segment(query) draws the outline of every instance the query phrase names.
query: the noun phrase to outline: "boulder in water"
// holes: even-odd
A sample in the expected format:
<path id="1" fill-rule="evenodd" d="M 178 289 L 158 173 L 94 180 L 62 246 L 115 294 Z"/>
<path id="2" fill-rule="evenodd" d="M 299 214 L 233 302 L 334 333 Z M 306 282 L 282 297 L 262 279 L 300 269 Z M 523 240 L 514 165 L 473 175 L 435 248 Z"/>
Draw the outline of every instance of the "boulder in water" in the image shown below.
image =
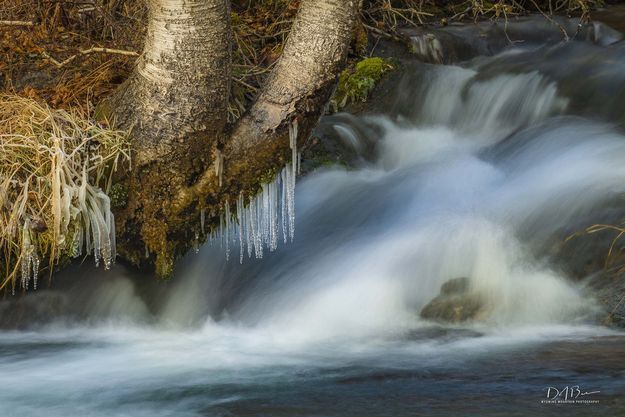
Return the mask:
<path id="1" fill-rule="evenodd" d="M 484 316 L 486 310 L 485 304 L 480 296 L 469 291 L 469 279 L 465 277 L 452 279 L 444 283 L 441 287 L 440 294 L 432 300 L 421 310 L 420 315 L 423 319 L 453 323 L 458 323 L 470 320 L 476 320 Z"/>

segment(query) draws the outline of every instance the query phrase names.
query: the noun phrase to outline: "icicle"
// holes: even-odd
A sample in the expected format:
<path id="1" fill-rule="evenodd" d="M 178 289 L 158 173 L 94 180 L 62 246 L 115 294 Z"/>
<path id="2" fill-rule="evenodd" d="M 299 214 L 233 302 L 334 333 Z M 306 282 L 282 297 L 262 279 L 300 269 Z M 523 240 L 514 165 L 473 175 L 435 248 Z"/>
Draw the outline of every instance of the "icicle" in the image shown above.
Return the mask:
<path id="1" fill-rule="evenodd" d="M 63 189 L 63 194 L 61 200 L 61 215 L 62 219 L 61 228 L 61 232 L 63 235 L 67 234 L 68 228 L 71 218 L 71 208 L 72 192 L 70 187 L 64 184 Z"/>
<path id="2" fill-rule="evenodd" d="M 259 200 L 260 199 L 256 198 L 251 202 L 250 206 L 252 225 L 252 234 L 254 245 L 254 250 L 256 258 L 259 259 L 263 257 L 262 237 L 261 232 L 259 229 Z"/>
<path id="3" fill-rule="evenodd" d="M 101 238 L 100 234 L 101 232 L 96 215 L 94 210 L 90 210 L 89 215 L 91 227 L 93 234 L 93 254 L 95 262 L 95 266 L 99 268 L 101 253 Z"/>
<path id="4" fill-rule="evenodd" d="M 226 250 L 226 260 L 229 260 L 230 252 L 230 235 L 231 219 L 229 202 L 227 201 L 226 200 L 225 207 L 225 216 L 226 226 L 225 230 Z"/>
<path id="5" fill-rule="evenodd" d="M 298 125 L 297 119 L 294 119 L 289 128 L 290 145 L 292 152 L 292 156 L 291 167 L 292 171 L 289 180 L 288 206 L 289 224 L 289 237 L 292 242 L 294 238 L 295 226 L 295 184 L 297 175 L 298 157 L 297 147 Z"/>
<path id="6" fill-rule="evenodd" d="M 32 252 L 33 251 L 30 238 L 30 220 L 26 219 L 23 226 L 22 235 L 22 247 L 21 270 L 21 282 L 22 288 L 27 289 L 30 276 L 30 267 Z"/>
<path id="7" fill-rule="evenodd" d="M 299 176 L 301 173 L 301 163 L 302 155 L 301 151 L 299 152 L 297 152 L 297 175 Z"/>
<path id="8" fill-rule="evenodd" d="M 282 189 L 281 196 L 281 225 L 283 233 L 283 241 L 285 245 L 287 242 L 288 231 L 287 230 L 287 197 L 288 191 L 287 172 L 288 168 L 284 168 L 281 172 L 280 176 Z"/>
<path id="9" fill-rule="evenodd" d="M 271 183 L 269 187 L 270 199 L 270 236 L 269 245 L 270 251 L 274 251 L 277 247 L 278 235 L 278 183 L 280 178 L 278 175 L 275 180 Z"/>
<path id="10" fill-rule="evenodd" d="M 74 235 L 73 239 L 72 248 L 72 254 L 74 258 L 76 258 L 82 255 L 83 245 L 83 230 L 82 228 L 78 228 L 78 229 Z"/>
<path id="11" fill-rule="evenodd" d="M 291 241 L 293 240 L 294 236 L 295 209 L 294 205 L 295 199 L 294 193 L 295 191 L 294 187 L 295 181 L 292 170 L 287 168 L 286 173 L 287 190 L 286 195 L 287 200 L 286 204 L 287 208 L 286 212 L 288 217 L 287 221 L 288 225 L 288 235 Z"/>
<path id="12" fill-rule="evenodd" d="M 195 236 L 193 244 L 193 246 L 195 253 L 199 253 L 200 249 L 199 248 L 199 236 L 198 232 L 195 232 Z"/>
<path id="13" fill-rule="evenodd" d="M 32 264 L 33 282 L 33 286 L 34 290 L 37 290 L 38 274 L 39 272 L 40 260 L 37 254 L 33 251 L 32 260 Z"/>
<path id="14" fill-rule="evenodd" d="M 219 235 L 220 247 L 223 247 L 224 227 L 224 216 L 223 214 L 224 213 L 220 214 L 220 220 Z"/>
<path id="15" fill-rule="evenodd" d="M 111 224 L 109 230 L 109 235 L 111 251 L 111 258 L 110 263 L 114 264 L 116 260 L 116 237 L 115 220 L 114 215 L 110 212 L 111 218 Z"/>
<path id="16" fill-rule="evenodd" d="M 259 196 L 262 201 L 262 206 L 259 205 L 260 212 L 261 234 L 262 232 L 261 239 L 264 244 L 269 241 L 270 229 L 270 225 L 269 216 L 270 212 L 269 195 L 269 185 L 265 183 L 266 184 L 262 184 L 262 191 Z"/>
<path id="17" fill-rule="evenodd" d="M 244 203 L 243 196 L 244 195 L 240 194 L 237 200 L 236 208 L 237 212 L 236 214 L 238 221 L 238 232 L 240 255 L 239 259 L 241 264 L 243 263 L 244 253 L 244 243 L 243 239 L 244 229 L 243 231 L 245 218 L 243 213 L 244 207 Z"/>
<path id="18" fill-rule="evenodd" d="M 200 212 L 200 218 L 201 230 L 202 234 L 205 234 L 205 220 L 206 212 L 205 208 L 202 208 Z"/>
<path id="19" fill-rule="evenodd" d="M 251 200 L 248 207 L 246 210 L 244 210 L 246 238 L 246 242 L 248 255 L 248 259 L 252 257 L 252 250 L 253 246 L 252 235 L 251 210 Z"/>
<path id="20" fill-rule="evenodd" d="M 293 152 L 292 159 L 271 182 L 261 184 L 261 192 L 249 200 L 246 208 L 245 199 L 242 193 L 236 201 L 236 215 L 234 219 L 230 210 L 229 202 L 224 205 L 224 212 L 220 217 L 220 225 L 217 231 L 221 245 L 225 243 L 226 258 L 230 257 L 230 243 L 236 243 L 238 239 L 239 249 L 239 260 L 242 264 L 246 250 L 250 259 L 253 255 L 257 258 L 262 258 L 264 250 L 274 251 L 277 247 L 281 228 L 285 244 L 289 239 L 293 242 L 295 229 L 295 183 L 300 164 L 301 154 L 297 152 L 297 142 L 298 128 L 297 121 L 293 121 L 289 127 L 290 146 Z"/>
<path id="21" fill-rule="evenodd" d="M 24 224 L 22 231 L 22 243 L 21 273 L 21 285 L 23 289 L 28 289 L 30 280 L 32 275 L 34 289 L 37 290 L 37 281 L 40 263 L 40 259 L 36 251 L 36 246 L 32 243 L 30 230 L 31 224 L 30 219 L 27 219 Z M 12 291 L 14 294 L 14 286 Z"/>
<path id="22" fill-rule="evenodd" d="M 114 220 L 113 215 L 110 209 L 110 199 L 99 189 L 93 202 L 97 207 L 96 216 L 98 221 L 98 225 L 100 229 L 101 246 L 101 256 L 104 264 L 104 268 L 108 270 L 113 265 L 115 256 L 116 256 L 115 249 L 114 236 L 111 240 L 111 231 L 114 235 Z M 99 200 L 101 204 L 97 204 Z"/>

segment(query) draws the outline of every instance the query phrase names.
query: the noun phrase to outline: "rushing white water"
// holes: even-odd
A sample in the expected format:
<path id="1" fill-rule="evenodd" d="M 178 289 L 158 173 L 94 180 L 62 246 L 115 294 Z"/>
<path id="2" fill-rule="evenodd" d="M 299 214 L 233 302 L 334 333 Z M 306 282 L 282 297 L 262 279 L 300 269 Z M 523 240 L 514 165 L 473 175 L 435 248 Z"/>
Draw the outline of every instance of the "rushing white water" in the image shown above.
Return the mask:
<path id="1" fill-rule="evenodd" d="M 621 334 L 593 325 L 600 307 L 584 284 L 570 280 L 549 257 L 545 248 L 594 216 L 601 217 L 607 204 L 625 193 L 625 136 L 617 127 L 572 115 L 571 103 L 555 79 L 530 71 L 483 76 L 480 65 L 427 67 L 403 117 L 352 118 L 334 128 L 357 153 L 363 150 L 363 132 L 377 137 L 375 160 L 354 169 L 328 166 L 302 179 L 294 192 L 299 156 L 293 146 L 293 163 L 249 203 L 242 198 L 226 206 L 219 245 L 206 245 L 180 263 L 174 281 L 166 284 L 134 279 L 119 265 L 109 274 L 76 267 L 54 281 L 60 289 L 41 290 L 18 301 L 0 304 L 0 317 L 19 325 L 24 310 L 34 329 L 0 332 L 0 415 L 180 416 L 281 415 L 465 415 L 448 400 L 452 391 L 463 406 L 488 407 L 474 402 L 473 394 L 539 392 L 544 385 L 575 383 L 580 376 L 568 363 L 552 364 L 562 355 L 575 363 L 581 351 L 608 345 L 614 361 L 583 375 L 585 384 L 595 383 L 610 396 L 624 386 L 625 367 L 608 340 L 623 346 Z M 467 276 L 471 292 L 479 294 L 489 308 L 482 320 L 460 326 L 438 326 L 419 318 L 419 313 L 447 280 Z M 597 375 L 607 367 L 618 376 L 608 382 Z M 604 350 L 579 360 L 590 368 Z M 526 352 L 542 352 L 553 362 L 542 362 Z M 466 415 L 503 415 L 500 408 Z M 229 262 L 223 257 L 234 245 L 240 248 Z M 489 375 L 511 388 L 494 387 Z M 505 51 L 510 61 L 520 52 Z M 558 367 L 560 374 L 549 373 L 550 366 Z M 596 415 L 614 415 L 597 408 Z M 293 237 L 297 209 L 297 240 Z M 291 243 L 278 247 L 280 238 Z M 541 408 L 531 415 L 546 415 Z M 444 386 L 446 380 L 461 382 Z"/>

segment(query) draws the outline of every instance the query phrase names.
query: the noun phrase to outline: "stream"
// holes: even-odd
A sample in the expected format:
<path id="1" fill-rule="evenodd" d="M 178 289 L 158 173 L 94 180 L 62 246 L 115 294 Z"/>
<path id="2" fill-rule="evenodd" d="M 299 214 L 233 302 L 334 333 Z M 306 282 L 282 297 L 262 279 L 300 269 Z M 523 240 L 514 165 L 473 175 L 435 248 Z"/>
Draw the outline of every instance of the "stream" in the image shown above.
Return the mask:
<path id="1" fill-rule="evenodd" d="M 594 223 L 618 218 L 618 203 L 625 191 L 625 44 L 619 32 L 596 26 L 592 34 L 565 43 L 537 37 L 537 20 L 530 20 L 509 38 L 533 32 L 532 40 L 511 43 L 485 36 L 475 41 L 474 54 L 447 59 L 447 45 L 459 36 L 469 37 L 462 27 L 448 29 L 438 42 L 415 40 L 428 64 L 415 59 L 404 66 L 391 103 L 383 105 L 383 114 L 360 116 L 341 114 L 325 117 L 319 126 L 357 154 L 357 167 L 325 166 L 297 181 L 295 240 L 256 260 L 245 255 L 241 264 L 237 245 L 228 262 L 219 243 L 206 244 L 181 262 L 171 283 L 157 283 L 117 264 L 110 272 L 93 268 L 89 260 L 65 270 L 37 291 L 5 298 L 0 305 L 0 416 L 147 416 L 268 416 L 602 416 L 625 416 L 625 332 L 597 325 L 605 311 L 584 277 L 573 279 L 553 254 L 554 242 Z M 444 325 L 419 318 L 419 311 L 438 294 L 445 281 L 468 276 L 471 287 L 490 307 L 480 321 Z"/>

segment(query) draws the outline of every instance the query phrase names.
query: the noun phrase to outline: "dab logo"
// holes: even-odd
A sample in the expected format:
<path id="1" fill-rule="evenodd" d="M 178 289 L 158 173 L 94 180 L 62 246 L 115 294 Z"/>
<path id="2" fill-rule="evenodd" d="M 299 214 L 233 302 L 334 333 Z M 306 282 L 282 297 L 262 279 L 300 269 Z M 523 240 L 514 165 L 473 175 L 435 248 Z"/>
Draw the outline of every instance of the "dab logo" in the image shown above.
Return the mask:
<path id="1" fill-rule="evenodd" d="M 600 392 L 599 390 L 589 391 L 582 389 L 580 385 L 574 385 L 572 386 L 566 386 L 561 388 L 550 386 L 543 389 L 545 393 L 545 398 L 540 402 L 543 404 L 598 404 L 599 400 L 595 398 Z"/>

